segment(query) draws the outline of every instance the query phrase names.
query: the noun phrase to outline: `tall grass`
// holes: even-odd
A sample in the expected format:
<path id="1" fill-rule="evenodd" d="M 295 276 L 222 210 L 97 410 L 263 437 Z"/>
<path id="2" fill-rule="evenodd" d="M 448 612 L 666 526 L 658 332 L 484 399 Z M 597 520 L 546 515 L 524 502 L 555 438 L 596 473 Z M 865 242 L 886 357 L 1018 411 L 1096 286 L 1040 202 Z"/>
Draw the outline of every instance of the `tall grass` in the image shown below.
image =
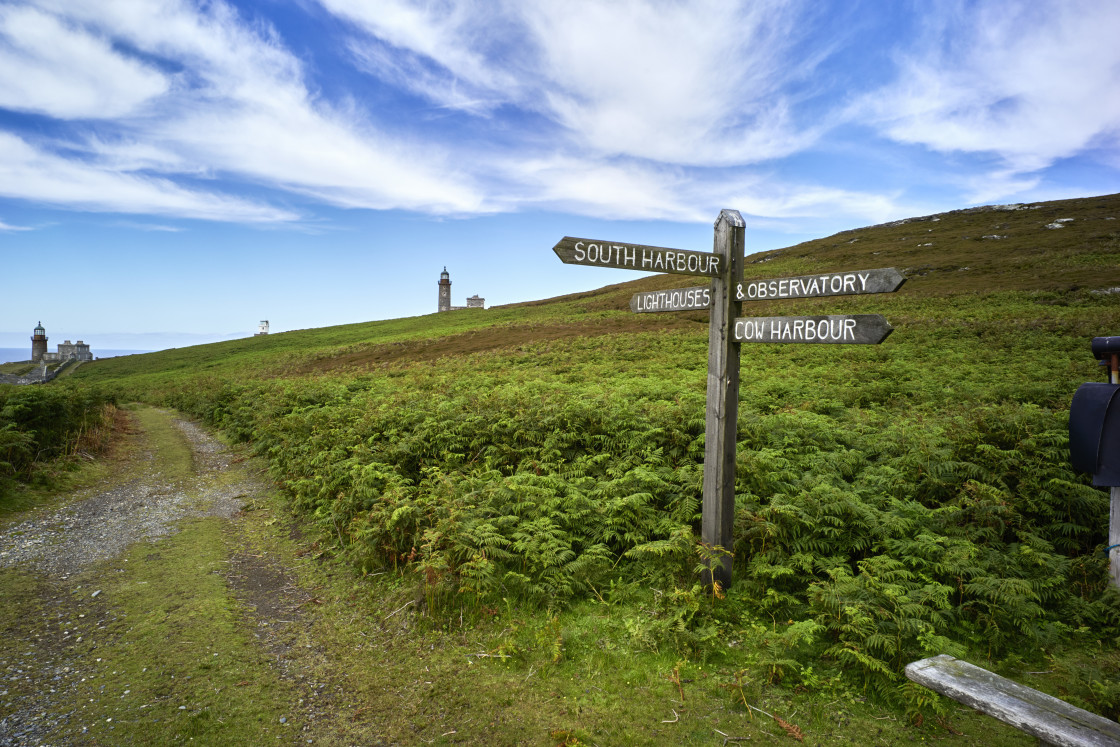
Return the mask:
<path id="1" fill-rule="evenodd" d="M 46 476 L 43 466 L 62 457 L 71 456 L 83 450 L 95 450 L 108 435 L 113 420 L 114 402 L 112 397 L 86 386 L 62 387 L 0 385 L 0 506 L 4 505 L 4 499 L 19 483 L 28 484 Z"/>
<path id="2" fill-rule="evenodd" d="M 1081 382 L 1099 377 L 1086 345 L 1090 337 L 1120 330 L 1120 295 L 1023 278 L 1045 272 L 1049 255 L 1022 250 L 1031 239 L 1024 227 L 1015 254 L 984 254 L 974 240 L 957 237 L 954 252 L 982 252 L 985 282 L 957 290 L 946 269 L 920 270 L 898 295 L 759 305 L 744 313 L 884 313 L 897 330 L 881 347 L 744 346 L 738 446 L 734 556 L 734 583 L 720 598 L 698 584 L 697 564 L 714 551 L 698 543 L 707 330 L 698 315 L 636 319 L 624 310 L 631 291 L 671 281 L 661 278 L 516 310 L 429 317 L 281 336 L 83 368 L 74 375 L 120 395 L 173 406 L 214 424 L 268 458 L 271 474 L 297 507 L 321 524 L 324 540 L 362 572 L 391 569 L 411 576 L 433 615 L 454 600 L 480 609 L 513 598 L 553 609 L 591 598 L 623 607 L 633 645 L 711 657 L 730 636 L 745 642 L 743 660 L 769 682 L 814 687 L 834 677 L 914 709 L 926 702 L 900 675 L 906 662 L 931 653 L 1034 658 L 1061 646 L 1115 645 L 1120 637 L 1120 596 L 1106 586 L 1107 496 L 1068 467 L 1066 429 L 1070 396 Z M 1117 242 L 1093 228 L 1064 235 L 1058 264 L 1074 272 L 1087 257 L 1117 251 Z M 833 260 L 812 261 L 794 248 L 757 267 L 772 275 L 825 269 Z M 891 225 L 855 237 L 886 248 L 905 227 Z M 1118 270 L 1093 261 L 1099 285 L 1110 287 Z M 891 257 L 865 256 L 861 267 L 889 265 Z M 852 242 L 835 240 L 836 257 L 846 257 Z M 1114 712 L 1120 700 L 1110 696 L 1095 707 Z M 965 231 L 959 215 L 936 223 Z M 980 213 L 969 232 L 998 217 Z"/>

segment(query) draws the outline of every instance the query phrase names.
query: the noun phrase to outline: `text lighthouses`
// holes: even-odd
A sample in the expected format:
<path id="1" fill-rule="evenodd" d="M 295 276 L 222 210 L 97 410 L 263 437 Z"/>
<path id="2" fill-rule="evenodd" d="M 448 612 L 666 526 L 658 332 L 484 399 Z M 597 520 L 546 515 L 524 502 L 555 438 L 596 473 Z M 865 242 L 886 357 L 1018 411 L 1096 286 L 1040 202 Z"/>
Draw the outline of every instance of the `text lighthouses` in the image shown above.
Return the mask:
<path id="1" fill-rule="evenodd" d="M 449 278 L 449 274 L 445 266 L 440 276 L 438 286 L 439 290 L 438 303 L 438 311 L 441 312 L 451 310 L 451 282 Z"/>
<path id="2" fill-rule="evenodd" d="M 32 354 L 31 358 L 32 362 L 39 363 L 47 352 L 47 346 L 48 338 L 40 321 L 38 325 L 33 331 L 33 336 L 31 337 L 32 345 Z"/>

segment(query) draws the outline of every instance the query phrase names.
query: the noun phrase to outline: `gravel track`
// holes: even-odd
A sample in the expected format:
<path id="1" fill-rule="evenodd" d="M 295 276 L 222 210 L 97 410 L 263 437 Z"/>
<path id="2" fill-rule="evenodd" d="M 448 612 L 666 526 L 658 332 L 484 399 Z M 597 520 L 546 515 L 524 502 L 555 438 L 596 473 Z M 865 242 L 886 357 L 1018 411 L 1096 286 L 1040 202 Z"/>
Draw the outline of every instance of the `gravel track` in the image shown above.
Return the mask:
<path id="1" fill-rule="evenodd" d="M 94 489 L 78 495 L 69 505 L 41 516 L 33 516 L 0 532 L 0 568 L 21 565 L 55 577 L 71 575 L 97 562 L 117 556 L 128 546 L 138 541 L 153 539 L 173 532 L 175 522 L 188 517 L 217 516 L 228 518 L 241 509 L 243 496 L 254 487 L 243 483 L 216 487 L 194 479 L 171 484 L 158 472 L 152 471 L 126 483 L 101 492 Z M 230 460 L 222 445 L 195 424 L 175 418 L 172 423 L 190 442 L 196 471 L 200 476 L 228 468 Z"/>
<path id="2" fill-rule="evenodd" d="M 140 476 L 118 485 L 81 491 L 59 508 L 30 511 L 24 521 L 0 528 L 0 569 L 14 567 L 35 572 L 47 590 L 40 600 L 40 609 L 28 611 L 29 623 L 38 623 L 38 633 L 26 635 L 14 660 L 0 662 L 0 747 L 45 744 L 44 737 L 66 725 L 71 714 L 57 712 L 54 694 L 69 691 L 85 673 L 86 665 L 74 657 L 73 644 L 96 633 L 116 618 L 97 598 L 97 593 L 76 593 L 67 579 L 92 565 L 119 555 L 131 544 L 172 534 L 179 519 L 208 516 L 231 517 L 242 507 L 245 498 L 264 488 L 242 470 L 232 479 L 217 479 L 234 461 L 224 446 L 195 424 L 177 418 L 171 421 L 190 444 L 194 473 L 188 480 L 171 481 L 157 471 L 151 452 L 140 458 L 145 464 Z M 64 622 L 80 615 L 84 624 L 72 627 Z M 83 743 L 80 736 L 62 743 Z"/>

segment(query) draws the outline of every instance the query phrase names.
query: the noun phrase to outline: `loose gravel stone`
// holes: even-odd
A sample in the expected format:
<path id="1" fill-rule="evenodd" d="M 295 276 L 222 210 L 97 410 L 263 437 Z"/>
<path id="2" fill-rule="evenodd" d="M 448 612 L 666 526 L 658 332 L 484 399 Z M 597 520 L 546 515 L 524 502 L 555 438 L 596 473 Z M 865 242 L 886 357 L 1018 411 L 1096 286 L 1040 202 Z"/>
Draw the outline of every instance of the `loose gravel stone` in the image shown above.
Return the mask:
<path id="1" fill-rule="evenodd" d="M 242 507 L 244 494 L 253 487 L 243 483 L 219 486 L 189 480 L 182 484 L 167 484 L 157 471 L 103 492 L 89 491 L 74 502 L 47 515 L 31 518 L 0 532 L 0 568 L 21 564 L 52 576 L 68 576 L 97 562 L 117 556 L 128 546 L 138 541 L 152 539 L 172 533 L 176 522 L 187 517 L 208 516 L 230 517 Z M 213 472 L 229 467 L 230 459 L 223 445 L 193 423 L 177 419 L 172 423 L 189 439 L 199 473 Z"/>
<path id="2" fill-rule="evenodd" d="M 59 712 L 54 695 L 65 692 L 92 674 L 85 662 L 74 660 L 71 645 L 100 630 L 113 617 L 103 610 L 101 589 L 82 591 L 86 612 L 98 614 L 85 627 L 71 624 L 73 599 L 68 578 L 99 561 L 119 556 L 130 544 L 172 534 L 181 518 L 211 516 L 230 517 L 242 508 L 245 497 L 261 489 L 249 476 L 240 481 L 216 481 L 213 474 L 227 470 L 233 461 L 227 449 L 200 427 L 188 421 L 173 418 L 172 423 L 190 442 L 195 477 L 173 483 L 156 471 L 150 454 L 144 459 L 152 466 L 140 477 L 107 489 L 91 489 L 77 493 L 65 506 L 49 511 L 31 511 L 23 521 L 0 529 L 0 569 L 15 566 L 40 573 L 55 590 L 40 621 L 45 629 L 58 628 L 48 636 L 34 636 L 20 660 L 0 661 L 0 747 L 46 744 L 43 739 L 68 728 L 72 735 L 86 733 L 87 727 L 69 722 L 75 714 Z M 83 743 L 80 738 L 64 743 Z"/>

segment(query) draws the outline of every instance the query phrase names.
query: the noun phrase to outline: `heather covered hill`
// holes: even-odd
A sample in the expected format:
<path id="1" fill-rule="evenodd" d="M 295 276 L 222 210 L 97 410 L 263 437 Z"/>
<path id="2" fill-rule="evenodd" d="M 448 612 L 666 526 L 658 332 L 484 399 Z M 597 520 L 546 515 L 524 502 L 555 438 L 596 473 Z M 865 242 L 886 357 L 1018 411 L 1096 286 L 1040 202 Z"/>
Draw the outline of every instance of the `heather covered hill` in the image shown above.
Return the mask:
<path id="1" fill-rule="evenodd" d="M 534 303 L 281 334 L 87 364 L 71 377 L 111 396 L 175 407 L 215 425 L 268 459 L 270 475 L 296 510 L 320 527 L 317 548 L 365 573 L 386 574 L 414 590 L 428 619 L 482 618 L 504 607 L 532 615 L 547 609 L 560 632 L 547 641 L 492 631 L 532 667 L 538 655 L 586 663 L 609 651 L 649 651 L 746 677 L 759 687 L 866 694 L 914 714 L 942 709 L 902 679 L 904 664 L 932 653 L 962 654 L 1112 717 L 1119 714 L 1120 596 L 1107 589 L 1104 554 L 1109 498 L 1068 467 L 1066 427 L 1070 398 L 1080 382 L 1101 379 L 1087 348 L 1089 337 L 1120 332 L 1120 195 L 1037 204 L 969 209 L 860 229 L 747 258 L 748 279 L 895 266 L 909 278 L 898 294 L 744 304 L 744 314 L 882 313 L 896 329 L 882 346 L 743 346 L 733 584 L 717 599 L 697 584 L 696 566 L 710 550 L 698 544 L 707 336 L 706 313 L 631 315 L 626 304 L 636 290 L 685 286 L 680 277 L 659 276 Z M 590 604 L 607 620 L 592 636 L 585 624 Z M 1027 672 L 1061 672 L 1041 681 Z"/>
<path id="2" fill-rule="evenodd" d="M 1120 194 L 1052 202 L 972 208 L 848 231 L 783 249 L 751 254 L 749 228 L 745 279 L 894 266 L 908 278 L 904 291 L 894 296 L 845 302 L 829 299 L 750 303 L 743 314 L 816 313 L 813 309 L 910 309 L 915 301 L 935 296 L 951 298 L 950 306 L 965 303 L 979 295 L 1018 292 L 1022 301 L 1060 306 L 1101 301 L 1120 284 Z M 246 377 L 338 369 L 356 370 L 398 361 L 425 360 L 521 346 L 549 340 L 669 329 L 703 334 L 707 313 L 630 314 L 628 300 L 636 291 L 701 284 L 701 279 L 661 275 L 562 297 L 492 308 L 482 313 L 472 310 L 285 333 L 105 361 L 82 369 L 80 377 L 92 381 L 147 372 L 160 374 L 188 369 L 198 373 L 235 367 Z M 594 270 L 588 270 L 588 284 L 594 284 Z"/>

